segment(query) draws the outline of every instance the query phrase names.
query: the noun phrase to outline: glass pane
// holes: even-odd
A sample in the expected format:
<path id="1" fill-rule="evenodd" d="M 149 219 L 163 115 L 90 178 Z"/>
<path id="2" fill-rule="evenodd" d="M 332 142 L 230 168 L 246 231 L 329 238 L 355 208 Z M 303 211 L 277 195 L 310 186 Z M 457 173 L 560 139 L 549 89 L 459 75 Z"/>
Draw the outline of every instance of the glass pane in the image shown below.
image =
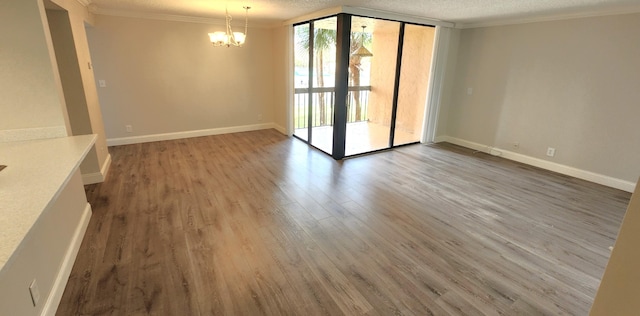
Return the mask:
<path id="1" fill-rule="evenodd" d="M 352 17 L 351 36 L 351 56 L 349 62 L 349 89 L 347 107 L 346 147 L 345 152 L 346 156 L 382 149 L 389 147 L 389 139 L 396 65 L 398 41 L 400 23 L 361 17 Z"/>
<path id="2" fill-rule="evenodd" d="M 419 142 L 421 138 L 424 119 L 433 45 L 435 32 L 435 28 L 431 27 L 406 24 L 405 28 L 403 48 L 397 111 L 394 139 L 394 146 L 411 143 Z"/>
<path id="3" fill-rule="evenodd" d="M 333 126 L 335 98 L 336 42 L 337 17 L 331 17 L 325 19 L 314 21 L 313 54 L 313 67 L 312 71 L 313 83 L 311 91 L 312 93 L 312 131 L 311 144 L 320 149 L 330 154 L 332 153 L 333 139 Z"/>
<path id="4" fill-rule="evenodd" d="M 310 23 L 294 26 L 294 104 L 294 113 L 293 117 L 294 125 L 294 135 L 308 141 L 309 115 L 309 62 L 309 37 L 308 37 Z"/>

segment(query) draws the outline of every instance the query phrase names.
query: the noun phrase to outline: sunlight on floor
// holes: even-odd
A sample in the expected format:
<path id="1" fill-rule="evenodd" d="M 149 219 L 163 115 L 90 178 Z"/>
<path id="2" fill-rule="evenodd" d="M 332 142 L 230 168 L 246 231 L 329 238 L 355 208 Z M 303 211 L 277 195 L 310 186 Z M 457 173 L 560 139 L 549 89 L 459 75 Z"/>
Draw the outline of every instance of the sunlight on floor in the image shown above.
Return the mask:
<path id="1" fill-rule="evenodd" d="M 389 147 L 389 139 L 390 127 L 368 122 L 347 123 L 347 135 L 345 152 L 346 156 L 358 154 L 376 150 L 384 149 Z M 313 127 L 312 136 L 312 145 L 328 153 L 332 153 L 332 144 L 333 126 Z M 420 135 L 417 133 L 410 133 L 396 129 L 394 140 L 394 145 L 401 145 L 420 141 Z M 295 135 L 303 139 L 307 140 L 307 129 L 295 129 Z"/>

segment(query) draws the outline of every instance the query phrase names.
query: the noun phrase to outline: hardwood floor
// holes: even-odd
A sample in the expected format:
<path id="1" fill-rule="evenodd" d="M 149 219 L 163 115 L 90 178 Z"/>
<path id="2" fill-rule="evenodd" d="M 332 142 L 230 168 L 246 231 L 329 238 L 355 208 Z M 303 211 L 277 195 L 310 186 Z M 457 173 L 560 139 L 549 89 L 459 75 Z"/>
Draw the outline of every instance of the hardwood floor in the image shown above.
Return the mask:
<path id="1" fill-rule="evenodd" d="M 93 214 L 57 315 L 511 315 L 587 315 L 631 194 L 446 144 L 410 146 L 338 162 L 299 141 L 269 130 L 123 146 L 110 148 L 113 162 L 106 182 L 86 187 Z"/>

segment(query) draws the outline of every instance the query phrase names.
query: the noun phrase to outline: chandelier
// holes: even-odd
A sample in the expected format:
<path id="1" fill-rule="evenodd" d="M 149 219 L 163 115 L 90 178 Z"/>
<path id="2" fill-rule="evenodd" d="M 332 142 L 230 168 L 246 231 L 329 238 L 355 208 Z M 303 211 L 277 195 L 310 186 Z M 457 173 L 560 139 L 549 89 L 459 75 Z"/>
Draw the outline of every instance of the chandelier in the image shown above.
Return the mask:
<path id="1" fill-rule="evenodd" d="M 245 29 L 244 33 L 240 32 L 233 32 L 231 27 L 231 23 L 232 17 L 228 14 L 228 10 L 225 8 L 226 14 L 226 32 L 220 31 L 208 34 L 213 45 L 217 47 L 222 46 L 230 47 L 231 45 L 239 47 L 243 45 L 246 39 L 247 30 L 248 26 L 248 10 L 252 7 L 246 6 L 242 6 L 245 10 Z"/>

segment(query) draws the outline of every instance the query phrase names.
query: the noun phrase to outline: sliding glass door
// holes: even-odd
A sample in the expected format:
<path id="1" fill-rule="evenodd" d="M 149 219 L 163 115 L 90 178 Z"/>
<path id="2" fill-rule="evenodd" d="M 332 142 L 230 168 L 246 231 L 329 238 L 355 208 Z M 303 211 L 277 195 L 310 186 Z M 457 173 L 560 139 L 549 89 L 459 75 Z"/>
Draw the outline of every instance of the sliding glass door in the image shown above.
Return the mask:
<path id="1" fill-rule="evenodd" d="M 389 148 L 390 140 L 392 113 L 399 32 L 401 23 L 397 22 L 354 16 L 352 20 L 349 66 L 349 89 L 347 105 L 348 117 L 346 131 L 346 143 L 345 154 L 349 156 Z M 367 50 L 362 52 L 361 46 Z"/>
<path id="2" fill-rule="evenodd" d="M 403 31 L 402 60 L 399 75 L 399 84 L 393 144 L 395 146 L 419 142 L 423 133 L 426 106 L 427 100 L 427 94 L 435 33 L 435 28 L 426 26 L 406 24 Z"/>
<path id="3" fill-rule="evenodd" d="M 333 130 L 335 103 L 336 38 L 337 25 L 337 17 L 332 17 L 305 23 L 294 27 L 295 89 L 294 122 L 295 126 L 294 135 L 306 141 L 331 155 L 333 144 Z"/>
<path id="4" fill-rule="evenodd" d="M 430 27 L 345 14 L 306 22 L 294 26 L 295 91 L 294 118 L 294 135 L 337 159 L 396 146 L 418 142 L 422 133 L 433 41 L 434 28 Z"/>
<path id="5" fill-rule="evenodd" d="M 312 63 L 310 62 L 309 49 L 311 45 L 309 37 L 311 23 L 305 23 L 294 27 L 294 110 L 293 120 L 294 122 L 294 135 L 299 138 L 308 142 L 310 138 L 313 119 L 311 115 L 312 111 L 312 95 L 310 92 L 313 79 Z"/>

